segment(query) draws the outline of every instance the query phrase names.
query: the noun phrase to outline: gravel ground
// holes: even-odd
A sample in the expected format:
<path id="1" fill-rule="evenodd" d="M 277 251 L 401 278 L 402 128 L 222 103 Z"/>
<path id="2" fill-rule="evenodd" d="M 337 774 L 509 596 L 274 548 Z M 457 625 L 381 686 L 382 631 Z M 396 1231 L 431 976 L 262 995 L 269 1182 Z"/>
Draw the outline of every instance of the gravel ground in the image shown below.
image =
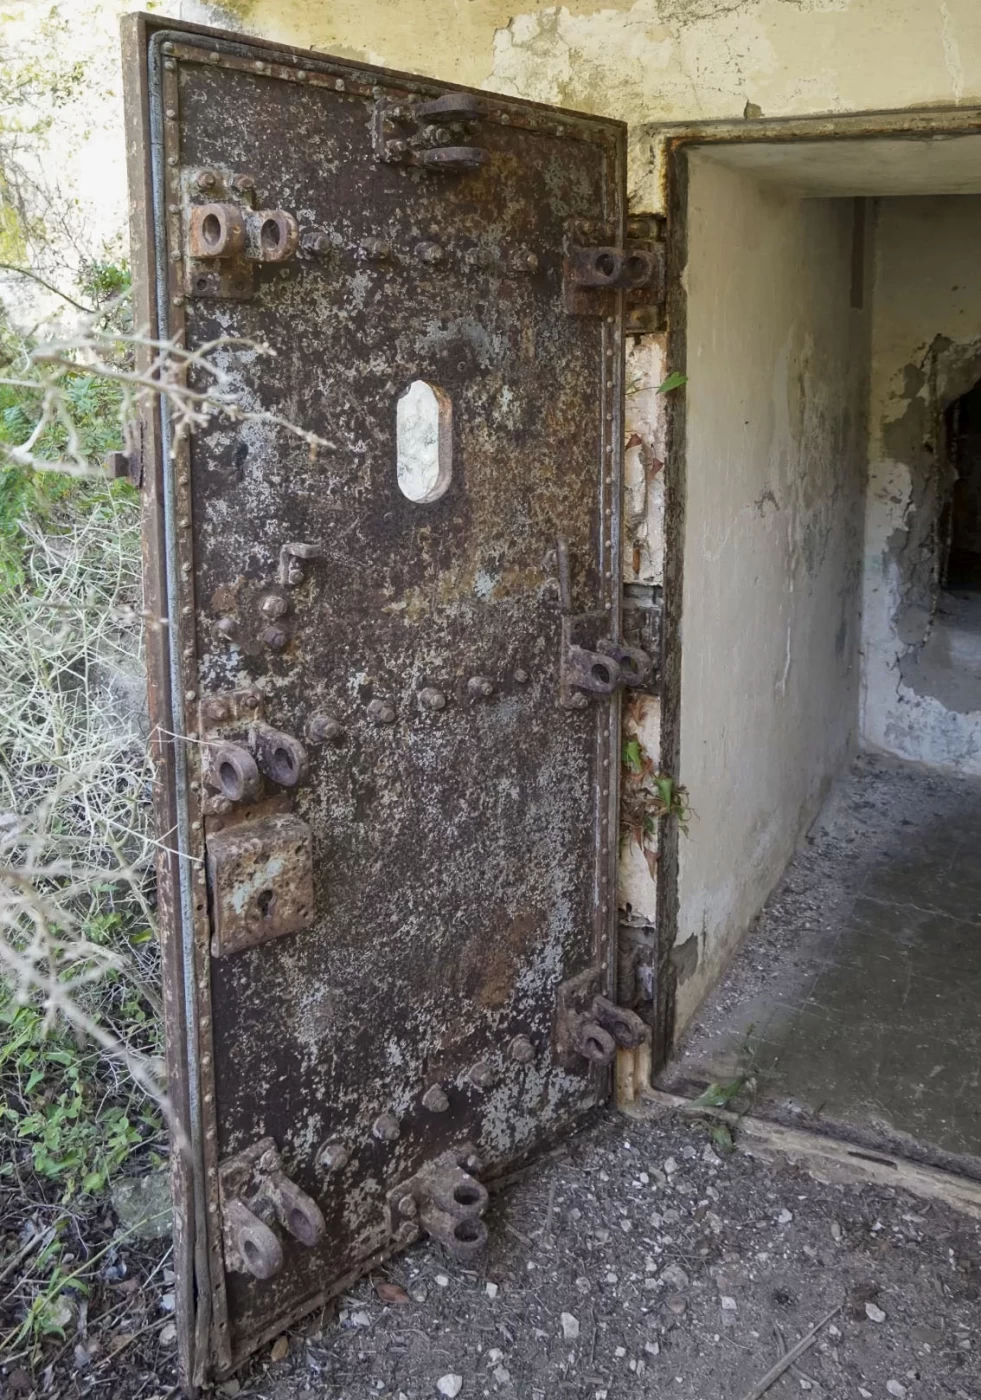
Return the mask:
<path id="1" fill-rule="evenodd" d="M 332 1313 L 282 1339 L 218 1394 L 272 1400 L 414 1400 L 445 1395 L 591 1400 L 744 1400 L 782 1354 L 834 1308 L 838 1310 L 797 1364 L 766 1392 L 768 1397 L 788 1396 L 979 1400 L 981 1390 L 979 1224 L 950 1210 L 888 1189 L 821 1184 L 798 1169 L 766 1166 L 738 1153 L 719 1155 L 704 1126 L 674 1117 L 642 1121 L 611 1115 L 569 1143 L 566 1153 L 496 1195 L 491 1206 L 491 1243 L 479 1268 L 459 1265 L 432 1246 L 417 1247 L 343 1298 Z"/>

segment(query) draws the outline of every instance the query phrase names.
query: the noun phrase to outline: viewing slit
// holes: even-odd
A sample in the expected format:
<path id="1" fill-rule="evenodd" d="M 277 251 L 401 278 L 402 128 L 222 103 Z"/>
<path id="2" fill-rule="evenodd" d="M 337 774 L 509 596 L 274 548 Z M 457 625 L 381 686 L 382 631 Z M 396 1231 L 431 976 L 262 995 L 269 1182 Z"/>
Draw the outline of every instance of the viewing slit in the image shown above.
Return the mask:
<path id="1" fill-rule="evenodd" d="M 442 390 L 422 380 L 414 380 L 400 397 L 397 404 L 397 479 L 400 490 L 411 502 L 426 503 L 439 499 L 449 487 L 452 475 L 452 408 L 449 396 Z"/>

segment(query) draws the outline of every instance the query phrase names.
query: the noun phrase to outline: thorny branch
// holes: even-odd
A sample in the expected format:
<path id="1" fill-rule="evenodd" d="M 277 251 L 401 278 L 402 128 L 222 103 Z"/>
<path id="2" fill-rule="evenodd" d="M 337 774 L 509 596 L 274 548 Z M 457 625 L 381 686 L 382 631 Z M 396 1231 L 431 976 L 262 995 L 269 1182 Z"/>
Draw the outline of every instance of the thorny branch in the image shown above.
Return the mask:
<path id="1" fill-rule="evenodd" d="M 93 1012 L 91 989 L 125 968 L 132 979 L 132 959 L 89 936 L 93 915 L 122 902 L 152 929 L 148 876 L 155 844 L 148 831 L 148 793 L 152 777 L 145 743 L 106 697 L 103 676 L 139 653 L 132 629 L 139 622 L 138 533 L 134 519 L 104 519 L 55 537 L 22 526 L 33 583 L 23 594 L 9 591 L 0 619 L 0 650 L 11 658 L 0 674 L 0 974 L 21 1002 L 39 998 L 49 1018 L 60 1018 L 125 1066 L 134 1080 L 168 1112 L 160 1063 L 112 1034 Z M 166 404 L 174 443 L 214 424 L 257 424 L 285 431 L 315 451 L 331 443 L 258 403 L 245 371 L 256 359 L 276 353 L 258 341 L 222 336 L 190 352 L 175 338 L 162 340 L 120 329 L 112 317 L 104 310 L 84 320 L 75 332 L 19 351 L 0 383 L 22 391 L 33 410 L 21 442 L 0 442 L 0 468 L 99 477 L 102 468 L 87 453 L 71 393 L 84 378 L 116 386 L 123 442 L 133 450 L 140 411 L 157 398 Z M 156 994 L 144 984 L 146 1000 L 156 1006 Z"/>

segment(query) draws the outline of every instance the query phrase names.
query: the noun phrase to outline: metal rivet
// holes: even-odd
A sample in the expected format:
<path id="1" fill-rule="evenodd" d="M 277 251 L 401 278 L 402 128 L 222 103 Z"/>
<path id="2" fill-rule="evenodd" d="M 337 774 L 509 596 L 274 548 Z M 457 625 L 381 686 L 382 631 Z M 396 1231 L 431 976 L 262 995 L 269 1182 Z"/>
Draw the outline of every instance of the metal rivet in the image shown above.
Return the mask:
<path id="1" fill-rule="evenodd" d="M 535 1057 L 535 1048 L 529 1037 L 525 1035 L 518 1035 L 511 1042 L 509 1048 L 510 1057 L 518 1063 L 525 1064 L 530 1063 Z"/>
<path id="2" fill-rule="evenodd" d="M 422 1105 L 431 1113 L 443 1113 L 448 1109 L 449 1105 L 448 1097 L 440 1086 L 432 1085 L 422 1097 Z"/>
<path id="3" fill-rule="evenodd" d="M 209 170 L 202 170 L 197 175 L 195 181 L 198 188 L 203 189 L 208 189 L 214 186 L 216 182 L 216 177 L 213 171 Z"/>
<path id="4" fill-rule="evenodd" d="M 216 622 L 215 627 L 216 631 L 223 637 L 230 638 L 234 636 L 236 629 L 235 621 L 230 617 L 222 617 Z"/>
<path id="5" fill-rule="evenodd" d="M 514 678 L 517 683 L 522 684 L 526 683 L 529 679 L 529 673 L 523 669 L 520 668 L 515 670 L 514 674 Z"/>
<path id="6" fill-rule="evenodd" d="M 162 51 L 166 54 L 173 54 L 175 51 L 173 42 L 167 40 L 162 46 Z"/>
<path id="7" fill-rule="evenodd" d="M 468 680 L 467 687 L 468 692 L 472 699 L 489 698 L 494 692 L 494 685 L 487 677 L 478 675 L 472 677 Z"/>
<path id="8" fill-rule="evenodd" d="M 201 821 L 195 821 L 191 823 L 191 827 L 192 831 L 201 831 Z"/>
<path id="9" fill-rule="evenodd" d="M 196 691 L 192 689 L 186 693 L 186 697 L 187 701 L 192 701 L 196 700 L 197 696 Z"/>
<path id="10" fill-rule="evenodd" d="M 418 1212 L 418 1205 L 415 1199 L 412 1195 L 407 1193 L 401 1197 L 398 1203 L 398 1214 L 402 1217 L 408 1219 L 414 1219 Z"/>
<path id="11" fill-rule="evenodd" d="M 209 62 L 216 64 L 220 62 L 220 55 L 218 51 L 214 51 L 209 54 Z"/>
<path id="12" fill-rule="evenodd" d="M 349 1153 L 342 1143 L 334 1141 L 324 1145 L 318 1155 L 318 1164 L 327 1171 L 337 1171 L 343 1169 L 348 1163 L 350 1159 Z"/>
<path id="13" fill-rule="evenodd" d="M 396 712 L 392 706 L 381 700 L 375 699 L 370 702 L 367 708 L 367 714 L 374 723 L 381 725 L 387 725 L 393 723 L 396 718 Z"/>
<path id="14" fill-rule="evenodd" d="M 177 114 L 175 108 L 167 108 L 165 114 L 168 119 L 173 120 L 176 118 Z"/>
<path id="15" fill-rule="evenodd" d="M 180 295 L 176 295 L 172 297 L 172 305 L 177 307 L 182 306 L 184 302 L 184 298 Z"/>
<path id="16" fill-rule="evenodd" d="M 178 160 L 176 155 L 172 155 L 167 158 L 167 164 L 172 167 L 176 166 L 178 164 Z"/>
<path id="17" fill-rule="evenodd" d="M 308 75 L 305 70 L 298 70 L 295 75 L 297 81 L 302 82 L 306 81 Z"/>
<path id="18" fill-rule="evenodd" d="M 176 65 L 173 60 L 165 60 L 164 65 L 165 70 L 170 71 L 175 71 Z"/>
<path id="19" fill-rule="evenodd" d="M 314 742 L 321 742 L 337 740 L 344 735 L 344 729 L 341 723 L 334 717 L 328 714 L 317 714 L 310 719 L 307 730 L 309 738 Z"/>
<path id="20" fill-rule="evenodd" d="M 510 123 L 510 116 L 506 113 L 501 113 L 499 119 L 501 124 L 506 125 Z"/>
<path id="21" fill-rule="evenodd" d="M 400 1136 L 400 1128 L 398 1120 L 393 1113 L 383 1113 L 377 1117 L 372 1126 L 372 1135 L 378 1140 L 391 1142 L 397 1140 Z"/>
<path id="22" fill-rule="evenodd" d="M 266 647 L 274 651 L 283 651 L 287 645 L 289 640 L 288 634 L 285 629 L 279 626 L 270 626 L 262 632 L 260 639 Z"/>
<path id="23" fill-rule="evenodd" d="M 446 706 L 446 696 L 438 689 L 426 687 L 419 692 L 418 699 L 421 708 L 428 711 L 442 711 Z"/>
<path id="24" fill-rule="evenodd" d="M 345 91 L 345 81 L 342 79 L 336 79 L 334 84 L 335 90 L 340 91 Z"/>
<path id="25" fill-rule="evenodd" d="M 490 1088 L 493 1084 L 495 1076 L 490 1065 L 484 1061 L 480 1061 L 471 1067 L 468 1076 L 471 1083 L 476 1087 L 483 1090 Z"/>

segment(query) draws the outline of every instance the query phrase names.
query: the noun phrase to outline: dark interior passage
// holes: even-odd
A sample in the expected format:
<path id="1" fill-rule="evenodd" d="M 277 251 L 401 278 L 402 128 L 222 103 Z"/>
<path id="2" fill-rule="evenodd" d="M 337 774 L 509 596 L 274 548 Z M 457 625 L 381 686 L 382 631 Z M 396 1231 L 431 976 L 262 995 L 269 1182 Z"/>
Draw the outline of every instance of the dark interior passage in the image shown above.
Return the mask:
<path id="1" fill-rule="evenodd" d="M 947 552 L 945 583 L 947 590 L 981 592 L 981 380 L 974 387 L 948 407 L 945 418 L 949 460 L 955 476 L 952 486 L 946 533 Z"/>
<path id="2" fill-rule="evenodd" d="M 710 1083 L 748 1077 L 743 1099 L 755 1110 L 870 1141 L 892 1140 L 901 1149 L 913 1143 L 934 1155 L 981 1158 L 981 779 L 959 779 L 893 760 L 869 756 L 861 758 L 835 793 L 770 899 L 723 981 L 706 1003 L 675 1059 L 662 1078 L 662 1087 L 696 1093 Z"/>

